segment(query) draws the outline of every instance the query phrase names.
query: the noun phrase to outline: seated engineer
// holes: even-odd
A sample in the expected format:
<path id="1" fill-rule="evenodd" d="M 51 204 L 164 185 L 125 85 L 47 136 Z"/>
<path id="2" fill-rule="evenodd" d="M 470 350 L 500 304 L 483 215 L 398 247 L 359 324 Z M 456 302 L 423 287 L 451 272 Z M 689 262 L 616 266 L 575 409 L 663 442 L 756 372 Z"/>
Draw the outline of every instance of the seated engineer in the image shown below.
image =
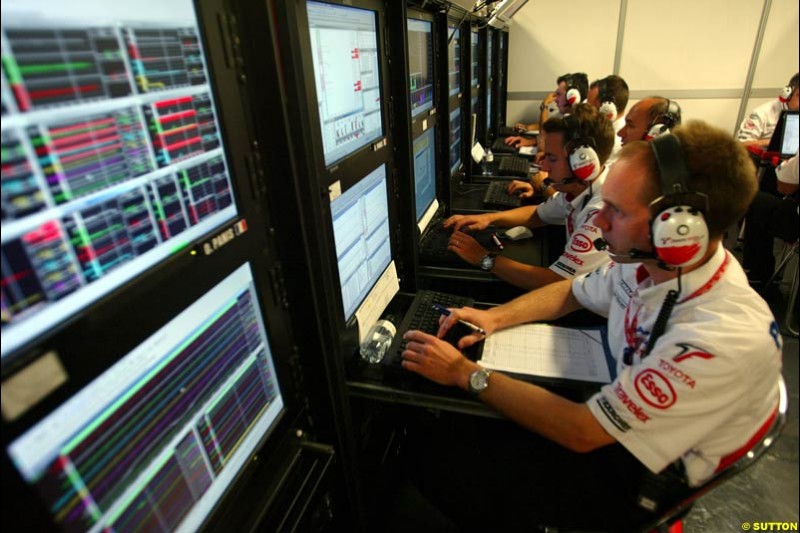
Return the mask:
<path id="1" fill-rule="evenodd" d="M 539 105 L 540 114 L 538 122 L 530 124 L 519 122 L 514 125 L 516 129 L 521 132 L 529 131 L 533 130 L 537 131 L 541 131 L 541 127 L 544 122 L 552 116 L 553 117 L 558 114 L 558 108 L 556 102 L 556 92 L 548 93 Z"/>
<path id="2" fill-rule="evenodd" d="M 444 227 L 454 229 L 448 248 L 470 264 L 477 266 L 518 287 L 529 290 L 592 270 L 607 261 L 606 254 L 596 249 L 592 242 L 603 235 L 591 219 L 602 206 L 601 187 L 607 173 L 605 163 L 613 146 L 613 131 L 610 122 L 595 109 L 587 104 L 575 106 L 573 113 L 567 117 L 550 119 L 543 127 L 547 150 L 541 166 L 549 175 L 555 195 L 540 205 L 519 207 L 508 211 L 470 215 L 455 215 L 445 220 Z M 567 244 L 563 254 L 548 268 L 523 264 L 505 257 L 491 255 L 466 231 L 483 229 L 491 224 L 503 227 L 526 226 L 532 229 L 550 224 L 566 226 Z"/>
<path id="3" fill-rule="evenodd" d="M 779 238 L 791 244 L 798 240 L 798 154 L 778 165 L 775 171 L 777 179 L 777 191 L 785 197 L 780 198 L 772 194 L 759 192 L 751 204 L 746 217 L 743 256 L 743 262 L 745 269 L 749 270 L 748 276 L 751 281 L 760 286 L 772 276 L 775 268 L 775 260 L 773 252 L 773 238 Z"/>
<path id="4" fill-rule="evenodd" d="M 563 116 L 570 114 L 572 112 L 573 106 L 584 101 L 588 93 L 588 76 L 584 73 L 568 73 L 557 78 L 557 88 L 555 92 L 555 101 L 557 105 L 559 114 Z M 514 146 L 519 147 L 532 146 L 536 145 L 536 138 L 528 138 L 520 136 L 512 136 L 506 138 L 505 143 Z"/>
<path id="5" fill-rule="evenodd" d="M 612 163 L 621 148 L 621 143 L 618 137 L 619 131 L 625 126 L 625 112 L 629 98 L 629 88 L 624 79 L 616 75 L 610 75 L 605 78 L 594 81 L 590 86 L 587 97 L 587 102 L 598 109 L 603 114 L 612 121 L 615 134 L 615 144 L 608 164 Z"/>
<path id="6" fill-rule="evenodd" d="M 742 123 L 737 134 L 737 140 L 741 142 L 746 146 L 764 150 L 769 146 L 770 140 L 782 111 L 787 110 L 797 111 L 800 107 L 800 98 L 798 94 L 798 87 L 800 83 L 800 74 L 796 73 L 790 80 L 788 85 L 782 89 L 777 99 L 768 102 L 756 108 Z"/>
<path id="7" fill-rule="evenodd" d="M 681 108 L 676 101 L 658 96 L 652 96 L 643 99 L 633 105 L 626 115 L 624 125 L 617 133 L 623 147 L 632 141 L 643 140 L 648 141 L 660 135 L 667 134 L 675 127 L 681 124 L 682 120 Z"/>
<path id="8" fill-rule="evenodd" d="M 616 363 L 616 378 L 584 403 L 571 401 L 545 389 L 481 367 L 440 338 L 414 330 L 406 333 L 403 367 L 441 384 L 462 388 L 534 434 L 526 437 L 537 446 L 518 449 L 520 459 L 505 454 L 504 443 L 487 441 L 486 456 L 497 455 L 521 469 L 528 463 L 569 465 L 574 461 L 582 466 L 566 476 L 535 472 L 523 491 L 502 491 L 508 480 L 493 480 L 493 468 L 448 469 L 448 498 L 484 501 L 483 514 L 519 526 L 546 522 L 551 526 L 626 531 L 649 514 L 637 504 L 641 475 L 664 472 L 658 480 L 674 479 L 675 493 L 700 484 L 741 455 L 769 428 L 778 406 L 782 339 L 768 305 L 749 287 L 741 266 L 721 244 L 723 232 L 742 216 L 757 190 L 755 169 L 745 149 L 726 132 L 695 120 L 649 143 L 633 142 L 623 148 L 604 185 L 604 206 L 595 218 L 613 260 L 591 273 L 544 287 L 490 310 L 456 309 L 440 323 L 439 337 L 463 319 L 483 328 L 487 335 L 518 324 L 556 319 L 583 307 L 608 317 L 609 346 Z M 664 247 L 659 236 L 677 235 L 684 224 L 691 229 L 678 241 Z M 620 462 L 610 467 L 603 454 L 624 447 Z M 483 339 L 478 332 L 460 338 L 460 350 Z M 495 504 L 520 514 L 517 518 L 490 512 Z M 470 465 L 470 457 L 453 457 L 452 464 Z M 591 505 L 603 511 L 588 516 L 582 506 Z M 460 476 L 481 476 L 464 487 Z M 667 195 L 677 182 L 685 193 Z M 569 490 L 574 498 L 556 499 Z M 608 478 L 608 469 L 618 473 Z"/>

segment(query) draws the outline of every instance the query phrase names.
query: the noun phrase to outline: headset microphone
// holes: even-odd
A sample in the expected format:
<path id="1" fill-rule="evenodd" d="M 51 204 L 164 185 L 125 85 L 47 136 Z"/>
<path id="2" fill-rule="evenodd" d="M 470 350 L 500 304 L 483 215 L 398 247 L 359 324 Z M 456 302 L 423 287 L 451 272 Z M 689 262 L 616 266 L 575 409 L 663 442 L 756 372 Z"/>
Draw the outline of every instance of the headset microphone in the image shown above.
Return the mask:
<path id="1" fill-rule="evenodd" d="M 566 185 L 577 182 L 582 181 L 577 177 L 567 177 L 560 181 L 556 181 L 548 177 L 543 180 L 543 185 L 549 187 L 555 185 Z"/>
<path id="2" fill-rule="evenodd" d="M 607 250 L 608 244 L 603 238 L 599 238 L 592 241 L 596 249 L 602 251 L 606 251 L 611 259 L 617 263 L 635 263 L 650 259 L 658 259 L 657 255 L 653 252 L 648 252 L 632 248 L 627 253 L 621 254 L 615 253 Z"/>

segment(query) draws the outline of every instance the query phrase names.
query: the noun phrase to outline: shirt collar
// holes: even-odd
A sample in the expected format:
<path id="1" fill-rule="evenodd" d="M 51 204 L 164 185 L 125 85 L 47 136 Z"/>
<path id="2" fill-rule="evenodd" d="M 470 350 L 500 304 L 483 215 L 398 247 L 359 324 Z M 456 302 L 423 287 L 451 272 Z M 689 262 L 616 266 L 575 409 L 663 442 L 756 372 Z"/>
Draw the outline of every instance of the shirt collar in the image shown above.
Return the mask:
<path id="1" fill-rule="evenodd" d="M 681 293 L 678 300 L 679 304 L 699 296 L 712 289 L 721 278 L 732 260 L 720 242 L 716 251 L 704 265 L 688 273 L 681 276 Z M 644 306 L 650 310 L 657 310 L 662 304 L 669 290 L 677 290 L 678 286 L 677 278 L 655 285 L 643 266 L 639 265 L 636 272 L 636 279 L 638 283 L 638 296 Z"/>
<path id="2" fill-rule="evenodd" d="M 591 189 L 592 193 L 592 196 L 598 194 L 605 180 L 609 170 L 609 166 L 604 166 L 603 170 L 598 177 L 594 179 L 586 189 L 576 196 L 566 195 L 566 199 L 572 206 L 573 210 L 578 210 L 582 209 L 584 202 L 590 199 L 585 199 Z"/>

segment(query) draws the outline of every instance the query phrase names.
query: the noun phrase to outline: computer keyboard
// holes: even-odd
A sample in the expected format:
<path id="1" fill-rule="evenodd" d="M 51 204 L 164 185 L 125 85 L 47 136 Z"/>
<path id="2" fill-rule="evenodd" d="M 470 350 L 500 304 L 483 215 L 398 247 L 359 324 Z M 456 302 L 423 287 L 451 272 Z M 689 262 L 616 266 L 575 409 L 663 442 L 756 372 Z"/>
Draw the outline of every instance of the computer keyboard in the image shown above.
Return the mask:
<path id="1" fill-rule="evenodd" d="M 526 158 L 520 157 L 505 157 L 497 159 L 500 161 L 497 169 L 497 174 L 503 176 L 516 176 L 526 178 L 528 177 L 530 163 Z"/>
<path id="2" fill-rule="evenodd" d="M 419 264 L 434 266 L 466 269 L 473 268 L 456 254 L 448 249 L 449 240 L 452 233 L 452 228 L 444 228 L 441 222 L 435 220 L 429 226 L 421 240 L 419 251 Z M 472 235 L 484 248 L 490 249 L 494 248 L 490 230 L 482 230 Z"/>
<path id="3" fill-rule="evenodd" d="M 508 182 L 491 182 L 488 186 L 483 199 L 484 205 L 507 207 L 518 207 L 522 205 L 521 198 L 517 195 L 511 195 L 507 193 Z"/>
<path id="4" fill-rule="evenodd" d="M 470 306 L 474 305 L 474 299 L 430 290 L 420 290 L 416 295 L 400 326 L 392 346 L 382 361 L 391 366 L 400 367 L 402 360 L 401 355 L 407 343 L 403 340 L 403 334 L 410 330 L 419 330 L 434 335 L 438 332 L 440 313 L 434 309 L 434 303 L 447 308 L 457 308 Z M 445 337 L 444 340 L 455 346 L 460 338 L 465 334 L 461 328 L 452 328 Z"/>
<path id="5" fill-rule="evenodd" d="M 505 144 L 504 139 L 496 139 L 492 145 L 491 149 L 493 153 L 512 154 L 517 154 L 519 150 L 516 147 Z"/>

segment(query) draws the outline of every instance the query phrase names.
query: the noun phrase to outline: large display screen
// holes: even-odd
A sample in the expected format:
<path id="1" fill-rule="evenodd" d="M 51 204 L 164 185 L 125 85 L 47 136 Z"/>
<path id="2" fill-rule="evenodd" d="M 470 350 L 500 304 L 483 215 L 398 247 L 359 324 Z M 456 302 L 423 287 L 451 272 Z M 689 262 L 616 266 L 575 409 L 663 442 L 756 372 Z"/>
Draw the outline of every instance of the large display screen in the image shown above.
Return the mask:
<path id="1" fill-rule="evenodd" d="M 2 353 L 3 360 L 19 349 L 237 215 L 210 77 L 192 0 L 119 2 L 100 5 L 98 1 L 2 0 L 2 20 Z"/>
<path id="2" fill-rule="evenodd" d="M 448 27 L 449 36 L 448 51 L 448 79 L 449 95 L 454 96 L 458 95 L 460 91 L 461 54 L 460 35 L 460 29 L 453 27 Z"/>
<path id="3" fill-rule="evenodd" d="M 40 495 L 56 523 L 65 531 L 197 531 L 221 500 L 283 411 L 283 402 L 249 264 L 245 263 L 107 370 L 9 444 L 7 452 L 19 473 Z"/>
<path id="4" fill-rule="evenodd" d="M 410 95 L 411 111 L 412 118 L 433 107 L 433 89 L 434 79 L 433 69 L 432 22 L 410 18 L 407 21 Z"/>
<path id="5" fill-rule="evenodd" d="M 478 32 L 474 30 L 470 32 L 471 58 L 471 74 L 470 83 L 472 87 L 477 87 L 479 83 L 478 75 L 479 73 L 479 58 L 478 54 L 479 44 L 479 36 Z"/>
<path id="6" fill-rule="evenodd" d="M 325 163 L 328 167 L 382 136 L 381 92 L 376 12 L 357 8 L 308 1 L 307 8 L 315 81 Z"/>
<path id="7" fill-rule="evenodd" d="M 351 187 L 340 196 L 331 202 L 331 211 L 338 268 L 345 320 L 350 320 L 391 261 L 390 228 L 388 214 L 388 196 L 386 173 L 386 165 L 383 164 Z"/>

